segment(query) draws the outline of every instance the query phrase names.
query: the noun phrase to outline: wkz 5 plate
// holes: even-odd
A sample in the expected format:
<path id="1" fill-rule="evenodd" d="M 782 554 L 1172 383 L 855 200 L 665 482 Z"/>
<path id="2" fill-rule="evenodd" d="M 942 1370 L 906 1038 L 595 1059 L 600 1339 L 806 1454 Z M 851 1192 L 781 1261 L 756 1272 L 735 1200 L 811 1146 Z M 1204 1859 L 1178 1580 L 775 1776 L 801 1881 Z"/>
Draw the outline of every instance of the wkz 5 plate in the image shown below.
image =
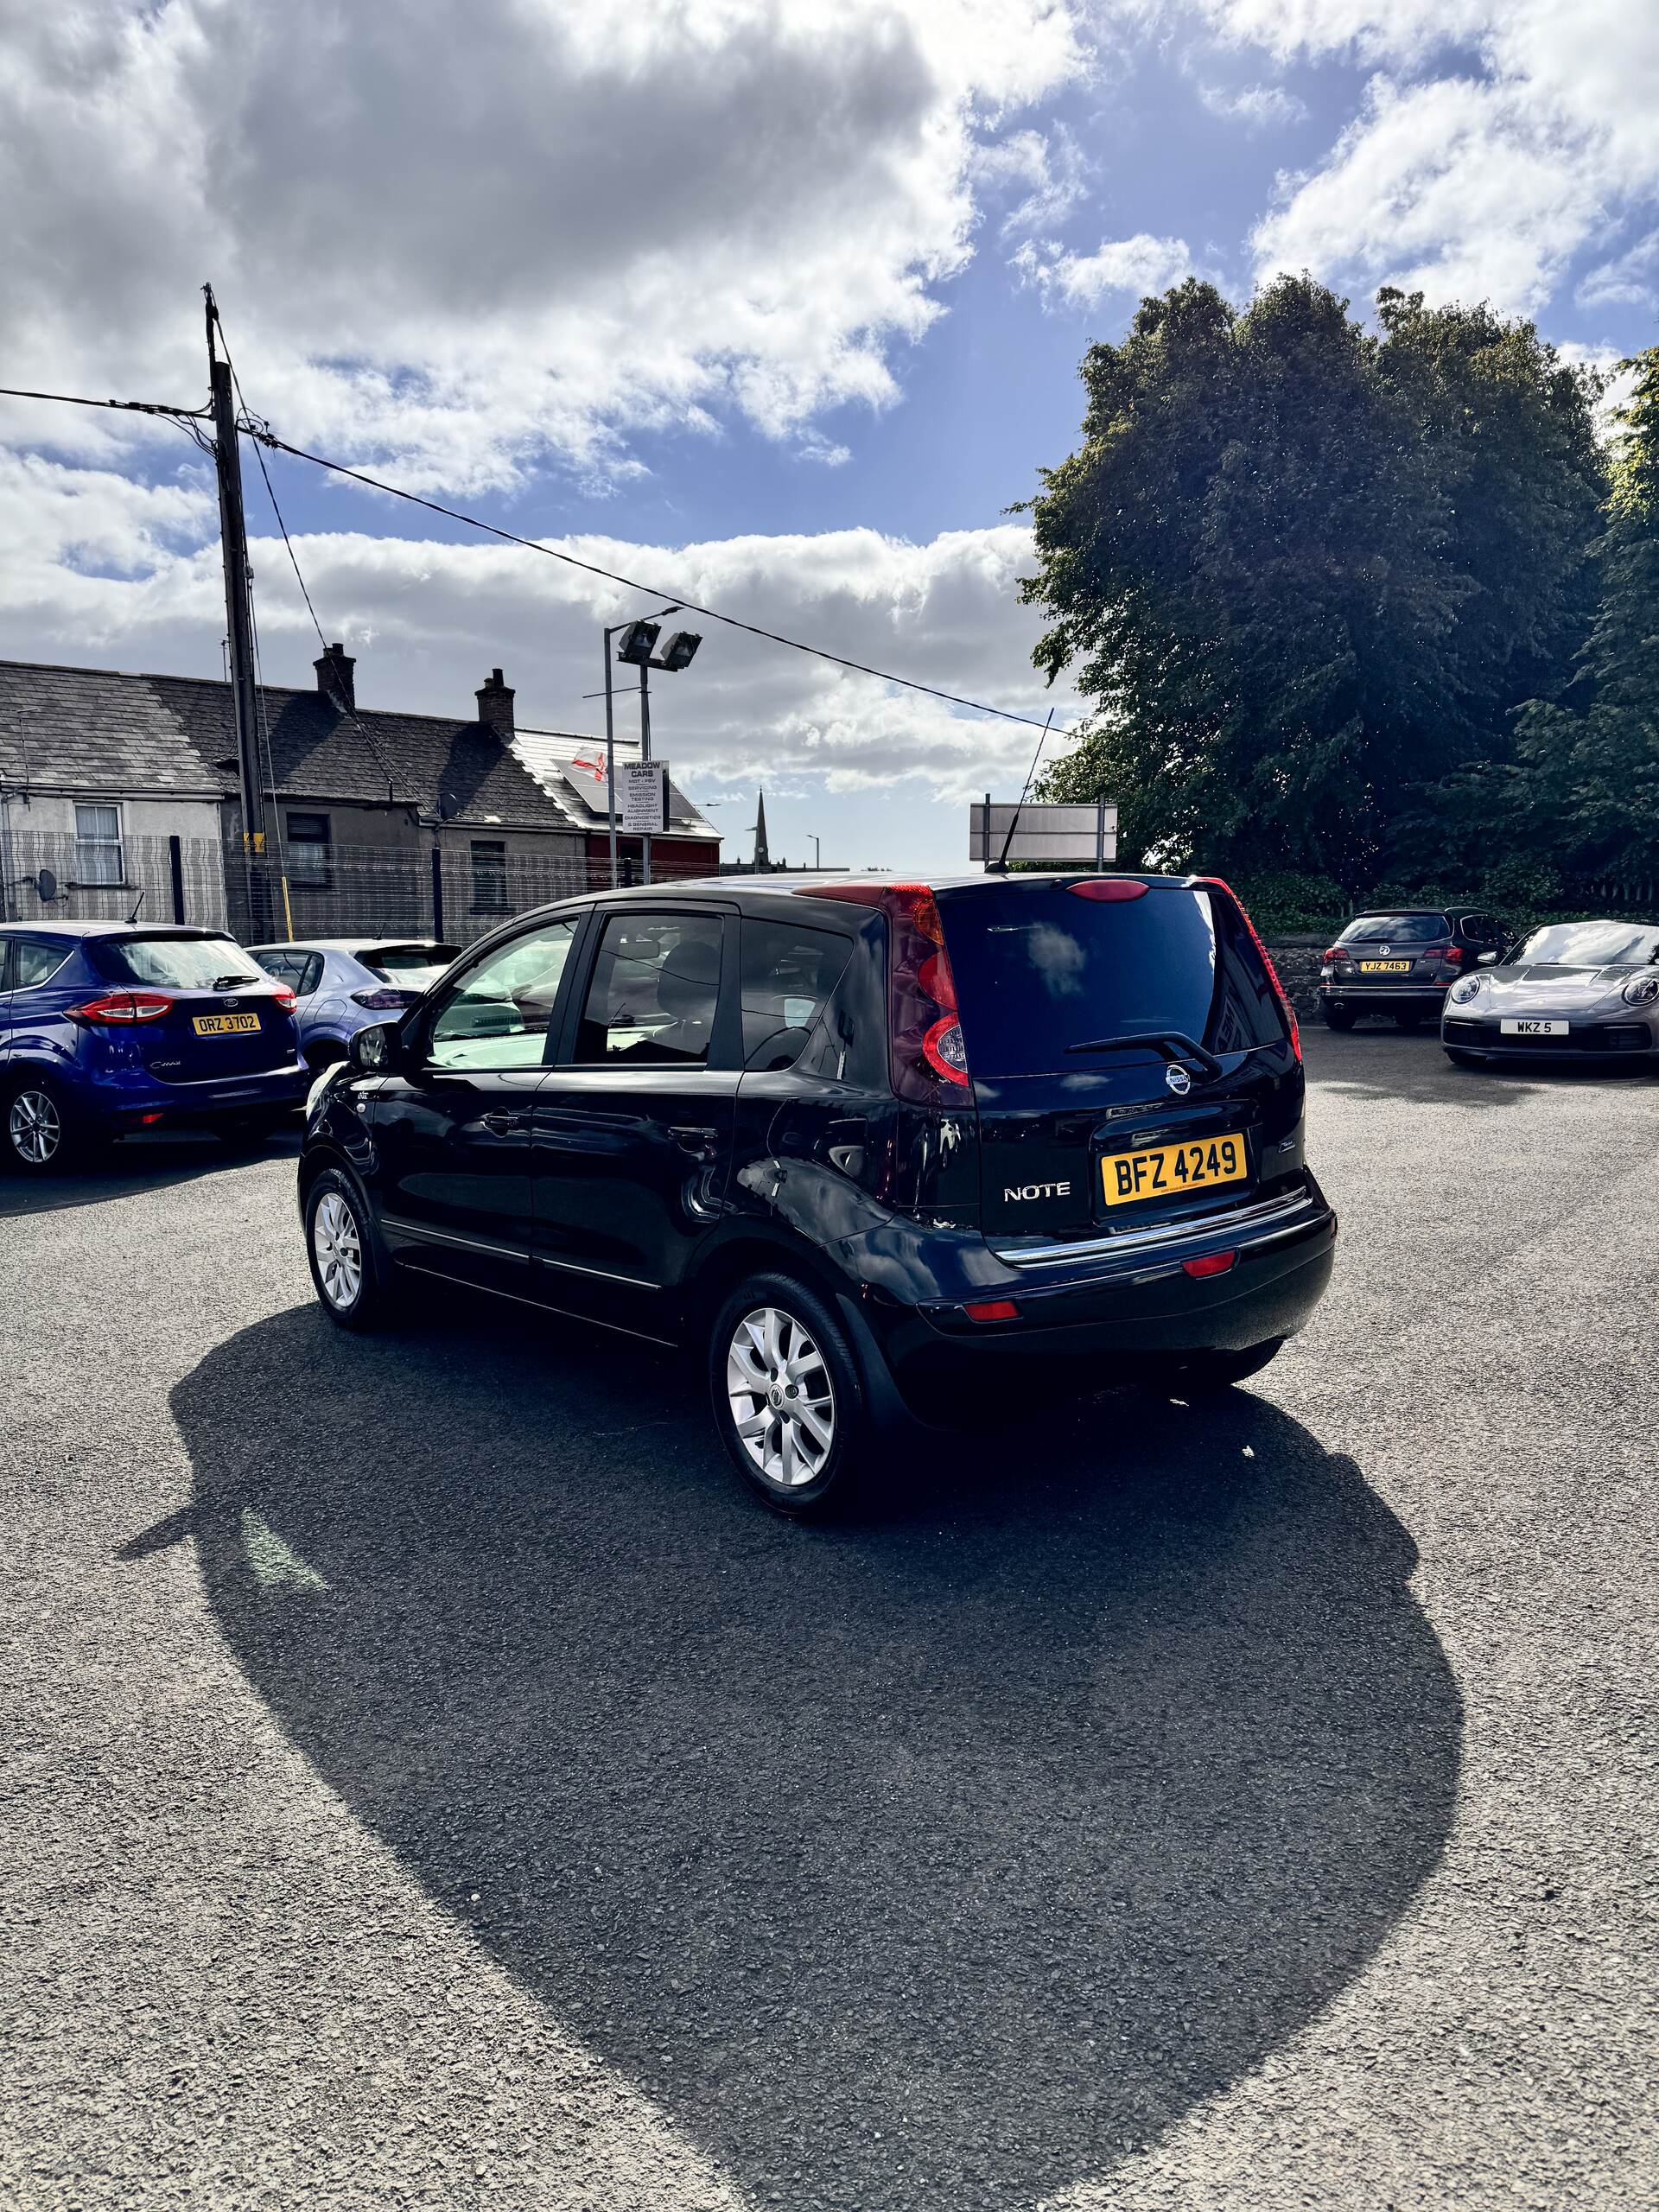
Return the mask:
<path id="1" fill-rule="evenodd" d="M 1105 1203 L 1118 1205 L 1184 1192 L 1192 1188 L 1244 1180 L 1248 1172 L 1244 1141 L 1237 1135 L 1108 1155 L 1102 1161 Z"/>
<path id="2" fill-rule="evenodd" d="M 1524 1036 L 1566 1036 L 1569 1034 L 1569 1022 L 1566 1020 L 1515 1018 L 1505 1018 L 1500 1020 L 1500 1033 L 1504 1035 Z"/>

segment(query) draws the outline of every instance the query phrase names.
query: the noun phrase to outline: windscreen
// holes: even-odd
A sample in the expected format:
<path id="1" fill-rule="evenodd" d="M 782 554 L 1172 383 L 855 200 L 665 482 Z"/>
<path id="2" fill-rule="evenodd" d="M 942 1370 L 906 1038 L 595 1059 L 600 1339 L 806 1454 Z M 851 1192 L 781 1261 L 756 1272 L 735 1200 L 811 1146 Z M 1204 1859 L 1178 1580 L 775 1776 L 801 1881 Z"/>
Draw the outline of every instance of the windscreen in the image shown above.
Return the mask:
<path id="1" fill-rule="evenodd" d="M 248 981 L 265 984 L 271 979 L 243 949 L 227 938 L 194 938 L 167 936 L 139 937 L 94 940 L 89 949 L 99 971 L 116 982 L 166 989 L 198 990 L 237 987 Z"/>
<path id="2" fill-rule="evenodd" d="M 1287 1034 L 1274 988 L 1257 952 L 1227 899 L 1202 887 L 1152 886 L 1144 896 L 1119 902 L 1096 902 L 1050 882 L 1020 887 L 1016 880 L 941 899 L 940 912 L 963 1021 L 969 1065 L 976 1077 L 1073 1072 L 1090 1065 L 1084 1047 L 1091 1041 L 1153 1031 L 1176 1032 L 1220 1054 L 1283 1041 Z"/>
<path id="3" fill-rule="evenodd" d="M 1450 919 L 1444 912 L 1408 912 L 1359 916 L 1344 928 L 1336 941 L 1340 944 L 1395 942 L 1412 944 L 1443 939 L 1452 933 Z"/>
<path id="4" fill-rule="evenodd" d="M 1637 923 L 1595 921 L 1548 925 L 1531 933 L 1510 955 L 1507 964 L 1523 965 L 1544 964 L 1594 969 L 1611 966 L 1637 968 L 1659 964 L 1659 927 Z"/>
<path id="5" fill-rule="evenodd" d="M 406 944 L 357 948 L 355 957 L 382 980 L 424 988 L 438 977 L 458 957 L 458 948 L 445 944 Z"/>

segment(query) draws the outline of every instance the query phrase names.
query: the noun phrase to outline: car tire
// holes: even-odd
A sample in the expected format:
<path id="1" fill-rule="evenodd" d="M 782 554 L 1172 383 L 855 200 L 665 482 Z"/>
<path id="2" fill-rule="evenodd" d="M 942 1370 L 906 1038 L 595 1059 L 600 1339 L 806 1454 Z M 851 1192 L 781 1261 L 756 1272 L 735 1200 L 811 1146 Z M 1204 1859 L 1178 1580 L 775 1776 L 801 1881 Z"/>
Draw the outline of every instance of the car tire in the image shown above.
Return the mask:
<path id="1" fill-rule="evenodd" d="M 1161 1394 L 1189 1398 L 1220 1393 L 1265 1369 L 1282 1349 L 1286 1338 L 1277 1337 L 1241 1351 L 1206 1350 L 1163 1357 L 1147 1363 L 1147 1385 Z"/>
<path id="2" fill-rule="evenodd" d="M 866 1470 L 875 1433 L 866 1395 L 849 1338 L 825 1300 L 795 1276 L 769 1271 L 743 1280 L 722 1302 L 709 1335 L 708 1369 L 712 1412 L 724 1446 L 744 1483 L 775 1510 L 796 1519 L 823 1515 L 852 1501 Z"/>
<path id="3" fill-rule="evenodd" d="M 1320 1008 L 1321 1016 L 1325 1027 L 1338 1032 L 1352 1031 L 1357 1018 L 1356 1012 L 1350 1008 L 1338 1008 L 1328 1003 L 1322 1003 Z"/>
<path id="4" fill-rule="evenodd" d="M 1444 1046 L 1443 1049 L 1448 1060 L 1459 1068 L 1482 1069 L 1488 1065 L 1485 1055 L 1460 1047 Z"/>
<path id="5" fill-rule="evenodd" d="M 29 1177 L 62 1173 L 78 1164 L 85 1151 L 83 1135 L 62 1091 L 48 1077 L 30 1074 L 11 1076 L 0 1087 L 0 1156 L 11 1172 Z"/>
<path id="6" fill-rule="evenodd" d="M 390 1268 L 375 1237 L 371 1211 L 361 1188 L 353 1179 L 337 1168 L 324 1168 L 307 1190 L 303 1210 L 307 1255 L 318 1300 L 330 1319 L 344 1330 L 363 1332 L 384 1324 L 393 1302 L 389 1282 Z"/>

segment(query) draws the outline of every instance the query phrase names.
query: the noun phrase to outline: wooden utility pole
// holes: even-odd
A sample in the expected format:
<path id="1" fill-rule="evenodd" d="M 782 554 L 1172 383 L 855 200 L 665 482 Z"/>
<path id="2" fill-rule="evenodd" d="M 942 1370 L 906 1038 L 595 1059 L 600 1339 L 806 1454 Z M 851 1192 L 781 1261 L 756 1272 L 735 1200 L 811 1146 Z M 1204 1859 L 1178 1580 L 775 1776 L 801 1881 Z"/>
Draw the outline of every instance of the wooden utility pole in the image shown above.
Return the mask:
<path id="1" fill-rule="evenodd" d="M 230 667 L 239 772 L 242 845 L 251 937 L 255 943 L 270 935 L 270 899 L 265 863 L 265 828 L 262 766 L 258 747 L 249 572 L 238 442 L 231 366 L 219 358 L 216 340 L 217 311 L 211 287 L 204 286 L 214 454 L 219 494 Z"/>

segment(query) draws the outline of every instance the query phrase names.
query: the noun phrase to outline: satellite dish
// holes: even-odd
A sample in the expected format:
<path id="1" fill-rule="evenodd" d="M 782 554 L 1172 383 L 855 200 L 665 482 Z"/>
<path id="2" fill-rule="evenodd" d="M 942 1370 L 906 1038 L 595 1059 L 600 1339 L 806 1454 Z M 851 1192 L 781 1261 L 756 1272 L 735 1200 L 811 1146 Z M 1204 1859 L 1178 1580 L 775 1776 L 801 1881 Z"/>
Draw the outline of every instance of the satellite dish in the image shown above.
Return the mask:
<path id="1" fill-rule="evenodd" d="M 37 874 L 35 883 L 38 897 L 44 903 L 54 903 L 59 896 L 59 884 L 55 874 L 51 869 L 43 868 Z"/>

